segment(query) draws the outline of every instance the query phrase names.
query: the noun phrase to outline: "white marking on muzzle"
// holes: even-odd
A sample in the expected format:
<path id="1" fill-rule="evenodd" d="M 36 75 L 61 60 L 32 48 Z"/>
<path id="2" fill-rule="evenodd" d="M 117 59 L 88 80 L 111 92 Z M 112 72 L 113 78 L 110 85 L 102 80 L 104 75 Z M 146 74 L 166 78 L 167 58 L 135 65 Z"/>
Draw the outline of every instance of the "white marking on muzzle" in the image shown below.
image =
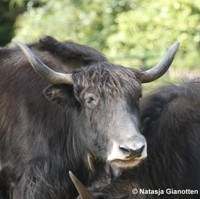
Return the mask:
<path id="1" fill-rule="evenodd" d="M 147 146 L 145 138 L 144 139 L 142 135 L 140 135 L 138 140 L 133 138 L 128 140 L 123 146 L 121 143 L 121 145 L 117 142 L 116 141 L 112 141 L 112 147 L 110 153 L 108 154 L 107 161 L 111 163 L 112 164 L 118 165 L 120 167 L 132 167 L 137 165 L 142 160 L 146 158 L 147 156 Z M 139 149 L 139 153 L 138 151 Z"/>

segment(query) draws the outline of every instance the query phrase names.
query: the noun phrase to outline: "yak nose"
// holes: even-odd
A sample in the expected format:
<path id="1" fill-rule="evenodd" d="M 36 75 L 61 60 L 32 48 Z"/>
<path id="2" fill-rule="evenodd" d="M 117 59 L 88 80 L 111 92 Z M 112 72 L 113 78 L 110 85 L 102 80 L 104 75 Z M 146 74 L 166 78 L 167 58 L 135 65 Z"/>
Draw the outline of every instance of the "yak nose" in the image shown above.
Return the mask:
<path id="1" fill-rule="evenodd" d="M 129 161 L 134 160 L 128 165 L 132 167 L 135 159 L 135 161 L 145 159 L 147 156 L 147 146 L 145 138 L 141 135 L 142 136 L 138 135 L 139 136 L 129 137 L 128 138 L 129 140 L 125 139 L 123 143 L 117 144 L 120 142 L 113 142 L 111 150 L 108 155 L 108 161 L 112 162 L 114 165 L 114 161 L 117 164 L 116 162 L 121 160 L 122 161 L 131 160 Z M 120 163 L 119 167 L 123 167 Z M 127 163 L 123 164 L 127 166 Z"/>
<path id="2" fill-rule="evenodd" d="M 127 146 L 122 146 L 124 145 L 120 146 L 119 147 L 121 151 L 126 157 L 126 158 L 135 157 L 133 158 L 138 157 L 138 158 L 141 157 L 145 147 L 145 145 L 143 145 L 138 148 L 136 148 L 134 149 Z"/>

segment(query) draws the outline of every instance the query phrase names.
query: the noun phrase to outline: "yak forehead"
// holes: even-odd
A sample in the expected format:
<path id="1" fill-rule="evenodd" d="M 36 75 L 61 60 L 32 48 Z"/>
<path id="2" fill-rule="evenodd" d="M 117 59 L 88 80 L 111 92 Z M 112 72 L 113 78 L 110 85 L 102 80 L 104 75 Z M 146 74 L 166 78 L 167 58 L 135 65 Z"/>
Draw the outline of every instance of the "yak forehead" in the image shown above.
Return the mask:
<path id="1" fill-rule="evenodd" d="M 123 66 L 114 65 L 107 62 L 101 62 L 87 67 L 84 67 L 75 72 L 73 75 L 76 90 L 79 92 L 85 91 L 91 88 L 96 88 L 94 89 L 99 91 L 98 92 L 102 94 L 106 94 L 110 95 L 114 97 L 118 95 L 128 95 L 130 94 L 136 98 L 140 97 L 141 93 L 140 72 L 136 70 L 123 67 Z"/>

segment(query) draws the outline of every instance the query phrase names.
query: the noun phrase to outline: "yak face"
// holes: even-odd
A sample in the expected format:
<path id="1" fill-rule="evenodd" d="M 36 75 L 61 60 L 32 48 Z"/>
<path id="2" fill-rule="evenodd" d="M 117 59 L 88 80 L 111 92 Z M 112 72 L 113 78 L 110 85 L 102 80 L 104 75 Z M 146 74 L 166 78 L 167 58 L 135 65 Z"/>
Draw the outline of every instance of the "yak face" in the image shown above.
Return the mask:
<path id="1" fill-rule="evenodd" d="M 62 107 L 67 109 L 73 106 L 72 112 L 70 111 L 71 116 L 75 114 L 71 123 L 74 133 L 73 137 L 76 137 L 77 147 L 86 150 L 79 153 L 85 154 L 83 153 L 89 154 L 89 165 L 92 169 L 92 162 L 94 159 L 108 162 L 111 165 L 118 168 L 123 168 L 132 167 L 136 165 L 147 156 L 147 148 L 145 138 L 140 133 L 140 128 L 138 104 L 141 96 L 140 73 L 138 71 L 120 66 L 116 66 L 107 62 L 103 62 L 91 66 L 85 67 L 73 72 L 73 86 L 69 87 L 69 85 L 54 85 L 49 87 L 44 91 L 47 98 L 63 106 Z"/>
<path id="2" fill-rule="evenodd" d="M 118 66 L 113 65 L 107 62 L 99 62 L 92 66 L 87 66 L 74 71 L 70 73 L 62 73 L 54 71 L 44 63 L 25 45 L 19 42 L 13 41 L 23 52 L 36 72 L 54 85 L 49 87 L 45 90 L 45 94 L 49 100 L 53 101 L 61 105 L 66 112 L 67 118 L 66 118 L 68 137 L 72 141 L 69 145 L 76 149 L 80 154 L 87 154 L 89 166 L 93 170 L 92 163 L 94 159 L 102 160 L 107 162 L 114 167 L 121 168 L 133 167 L 140 162 L 140 160 L 146 157 L 146 143 L 145 139 L 140 133 L 139 112 L 138 107 L 139 99 L 141 95 L 141 83 L 147 83 L 156 80 L 164 74 L 170 66 L 178 49 L 179 43 L 175 43 L 169 50 L 161 62 L 156 65 L 152 68 L 146 71 L 139 71 Z"/>

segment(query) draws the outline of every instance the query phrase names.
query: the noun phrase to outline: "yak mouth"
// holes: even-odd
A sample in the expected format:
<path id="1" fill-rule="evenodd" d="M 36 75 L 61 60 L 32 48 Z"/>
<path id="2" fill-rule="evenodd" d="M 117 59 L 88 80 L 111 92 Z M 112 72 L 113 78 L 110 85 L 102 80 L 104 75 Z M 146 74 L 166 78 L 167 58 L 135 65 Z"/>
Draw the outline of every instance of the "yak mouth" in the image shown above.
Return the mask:
<path id="1" fill-rule="evenodd" d="M 120 169 L 127 169 L 132 168 L 139 165 L 145 158 L 146 160 L 146 157 L 138 157 L 134 158 L 121 159 L 117 159 L 110 161 L 109 165 L 110 164 L 113 167 Z"/>

